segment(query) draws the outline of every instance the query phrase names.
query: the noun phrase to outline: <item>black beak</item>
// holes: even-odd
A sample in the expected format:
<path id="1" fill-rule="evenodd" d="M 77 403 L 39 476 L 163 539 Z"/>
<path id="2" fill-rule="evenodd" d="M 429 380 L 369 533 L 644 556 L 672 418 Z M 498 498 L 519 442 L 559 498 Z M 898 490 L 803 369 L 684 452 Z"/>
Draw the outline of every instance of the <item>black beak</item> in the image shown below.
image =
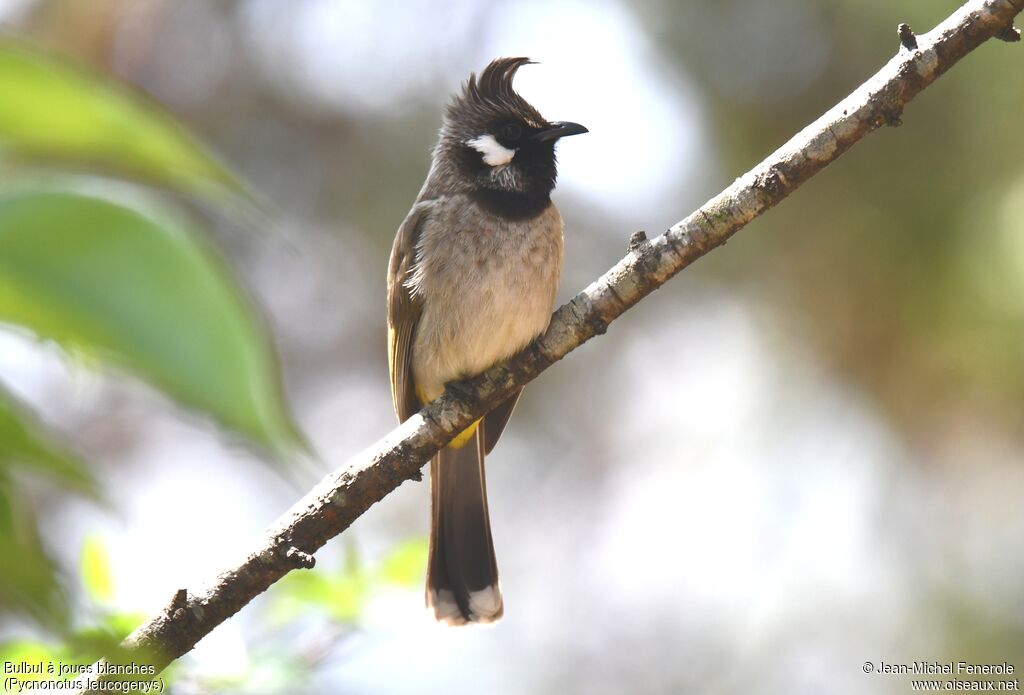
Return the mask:
<path id="1" fill-rule="evenodd" d="M 587 128 L 579 124 L 571 122 L 554 122 L 547 128 L 538 132 L 532 136 L 532 139 L 538 142 L 545 143 L 555 141 L 563 137 L 585 133 L 589 132 Z"/>

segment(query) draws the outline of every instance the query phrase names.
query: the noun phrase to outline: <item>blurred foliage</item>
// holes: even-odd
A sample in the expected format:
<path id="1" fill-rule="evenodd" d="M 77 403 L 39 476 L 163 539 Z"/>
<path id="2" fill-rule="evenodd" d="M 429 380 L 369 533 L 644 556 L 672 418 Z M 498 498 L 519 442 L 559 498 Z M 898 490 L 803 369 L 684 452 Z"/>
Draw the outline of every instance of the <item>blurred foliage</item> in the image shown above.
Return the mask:
<path id="1" fill-rule="evenodd" d="M 0 386 L 0 471 L 6 471 L 21 465 L 36 473 L 42 474 L 68 488 L 96 498 L 100 492 L 97 484 L 87 465 L 78 455 L 59 444 L 30 413 L 28 408 Z"/>
<path id="2" fill-rule="evenodd" d="M 344 566 L 340 570 L 328 571 L 318 568 L 312 570 L 290 572 L 274 589 L 274 601 L 270 610 L 271 619 L 280 622 L 291 620 L 305 612 L 330 616 L 340 623 L 357 624 L 369 599 L 377 592 L 396 587 L 406 588 L 419 587 L 426 569 L 427 542 L 425 538 L 414 538 L 399 544 L 388 553 L 377 567 L 365 568 L 354 545 L 348 545 Z"/>
<path id="3" fill-rule="evenodd" d="M 297 446 L 301 438 L 289 420 L 280 390 L 278 370 L 269 340 L 216 257 L 192 234 L 168 216 L 146 215 L 141 205 L 126 207 L 103 199 L 66 192 L 34 190 L 0 197 L 0 320 L 30 328 L 38 337 L 97 356 L 141 375 L 183 403 L 198 408 L 272 450 L 283 453 Z"/>
<path id="4" fill-rule="evenodd" d="M 179 123 L 152 105 L 142 96 L 110 81 L 88 75 L 78 68 L 47 56 L 26 44 L 8 40 L 0 42 L 0 146 L 15 154 L 54 160 L 138 176 L 171 187 L 210 195 L 224 188 L 237 192 L 244 190 L 236 177 L 202 149 Z"/>
<path id="5" fill-rule="evenodd" d="M 85 590 L 90 597 L 99 602 L 109 602 L 113 597 L 113 579 L 110 564 L 108 549 L 98 536 L 88 536 L 84 542 L 81 554 L 80 572 Z"/>
<path id="6" fill-rule="evenodd" d="M 73 678 L 75 674 L 62 668 L 90 665 L 101 658 L 116 658 L 117 645 L 141 623 L 145 615 L 115 611 L 106 607 L 112 598 L 114 585 L 106 547 L 100 539 L 92 537 L 83 545 L 81 567 L 85 592 L 93 608 L 93 615 L 88 627 L 63 632 L 61 641 L 26 639 L 17 639 L 0 642 L 0 662 L 20 663 L 25 662 L 33 666 L 42 664 L 42 672 L 19 676 L 25 680 L 52 680 L 60 675 L 65 679 Z M 162 677 L 166 680 L 174 675 L 164 671 Z"/>
<path id="7" fill-rule="evenodd" d="M 371 566 L 367 566 L 351 542 L 347 545 L 344 561 L 340 567 L 292 571 L 269 590 L 263 612 L 274 630 L 246 645 L 245 655 L 239 655 L 230 666 L 226 664 L 200 671 L 178 663 L 174 679 L 188 692 L 222 692 L 245 693 L 307 692 L 316 669 L 361 628 L 367 607 L 374 599 L 387 592 L 397 590 L 421 592 L 426 563 L 427 538 L 418 537 L 400 542 Z"/>
<path id="8" fill-rule="evenodd" d="M 0 469 L 0 556 L 5 558 L 4 569 L 0 576 L 0 610 L 32 619 L 50 630 L 62 631 L 69 623 L 69 612 L 66 594 L 57 577 L 57 568 L 42 545 L 34 512 L 4 469 Z"/>
<path id="9" fill-rule="evenodd" d="M 68 624 L 69 612 L 66 595 L 57 580 L 55 564 L 41 545 L 34 512 L 30 502 L 19 488 L 17 475 L 27 473 L 40 475 L 66 489 L 97 498 L 99 494 L 97 484 L 85 463 L 75 454 L 58 443 L 30 413 L 29 409 L 0 387 L 0 557 L 6 558 L 4 571 L 0 575 L 0 611 L 12 611 L 37 620 L 53 629 L 62 629 Z"/>
<path id="10" fill-rule="evenodd" d="M 92 534 L 84 540 L 80 553 L 79 572 L 85 596 L 91 608 L 91 625 L 73 633 L 68 640 L 68 644 L 73 647 L 72 654 L 77 663 L 91 663 L 102 657 L 114 659 L 117 647 L 123 639 L 142 623 L 146 616 L 140 613 L 114 610 L 116 595 L 116 580 L 111 565 L 109 548 L 102 538 Z"/>
<path id="11" fill-rule="evenodd" d="M 224 264 L 186 223 L 123 187 L 113 195 L 84 193 L 75 190 L 116 191 L 109 183 L 87 182 L 86 173 L 119 174 L 162 185 L 180 194 L 201 194 L 227 211 L 243 188 L 236 177 L 207 154 L 177 121 L 132 90 L 56 59 L 24 42 L 0 40 L 0 151 L 8 184 L 0 194 L 0 322 L 26 329 L 35 337 L 98 362 L 123 368 L 152 383 L 181 404 L 203 412 L 281 459 L 305 445 L 284 403 L 278 364 L 270 337 Z M 4 391 L 0 389 L 0 556 L 16 559 L 0 577 L 0 609 L 23 615 L 65 635 L 71 644 L 122 638 L 124 626 L 112 615 L 94 635 L 71 634 L 67 599 L 56 566 L 40 542 L 35 511 L 13 470 L 15 466 L 47 475 L 66 489 L 97 498 L 98 487 L 86 463 L 57 444 L 57 438 Z M 89 591 L 107 600 L 110 589 L 98 547 L 89 545 L 83 569 Z M 73 167 L 80 181 L 62 188 L 38 183 L 38 161 Z M 18 176 L 24 163 L 33 163 L 32 177 Z"/>
<path id="12" fill-rule="evenodd" d="M 885 129 L 862 142 L 756 224 L 758 232 L 708 258 L 704 270 L 721 275 L 775 309 L 774 322 L 787 317 L 831 367 L 865 389 L 920 447 L 930 448 L 936 430 L 980 407 L 973 415 L 1019 432 L 1024 423 L 1024 305 L 1019 277 L 1024 276 L 1024 257 L 1018 240 L 1024 236 L 1020 191 L 1024 181 L 1018 119 L 1007 116 L 1024 110 L 1024 72 L 1006 67 L 1019 57 L 1019 45 L 992 41 L 966 58 L 907 107 L 900 129 Z M 714 143 L 727 178 L 748 169 L 878 70 L 897 50 L 896 24 L 907 21 L 922 34 L 949 15 L 960 3 L 923 0 L 895 3 L 726 0 L 714 3 L 648 3 L 637 9 L 671 61 L 685 66 L 707 98 Z M 707 36 L 729 36 L 728 42 L 707 40 Z"/>

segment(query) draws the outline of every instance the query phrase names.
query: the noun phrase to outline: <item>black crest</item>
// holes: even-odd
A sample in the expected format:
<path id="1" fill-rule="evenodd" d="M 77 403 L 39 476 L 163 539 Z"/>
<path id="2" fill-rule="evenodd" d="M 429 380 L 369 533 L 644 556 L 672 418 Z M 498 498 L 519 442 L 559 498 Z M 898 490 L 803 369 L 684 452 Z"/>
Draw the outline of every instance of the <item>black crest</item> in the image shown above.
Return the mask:
<path id="1" fill-rule="evenodd" d="M 457 115 L 465 116 L 467 111 L 474 111 L 477 115 L 485 117 L 497 114 L 513 114 L 535 127 L 542 127 L 546 122 L 539 112 L 517 93 L 513 87 L 513 80 L 519 68 L 535 62 L 526 57 L 496 58 L 487 65 L 478 78 L 475 73 L 471 75 L 461 94 L 455 98 L 449 108 L 449 115 L 453 117 Z"/>
<path id="2" fill-rule="evenodd" d="M 487 211 L 508 219 L 526 219 L 538 215 L 550 205 L 550 194 L 554 187 L 557 175 L 555 144 L 559 136 L 584 132 L 577 124 L 550 123 L 512 87 L 518 68 L 533 62 L 524 56 L 494 59 L 479 75 L 471 74 L 460 93 L 456 94 L 448 106 L 435 152 L 435 162 L 442 164 L 434 169 L 439 189 L 466 191 Z M 480 149 L 478 139 L 484 136 L 490 136 L 502 147 L 515 153 L 498 167 L 489 163 Z"/>

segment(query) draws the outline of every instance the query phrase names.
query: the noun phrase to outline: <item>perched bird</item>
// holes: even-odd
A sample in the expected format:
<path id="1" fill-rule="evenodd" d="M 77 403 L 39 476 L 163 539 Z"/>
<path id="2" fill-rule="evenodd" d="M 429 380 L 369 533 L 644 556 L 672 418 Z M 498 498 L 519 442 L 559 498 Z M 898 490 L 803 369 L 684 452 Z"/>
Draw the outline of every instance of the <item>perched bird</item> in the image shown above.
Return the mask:
<path id="1" fill-rule="evenodd" d="M 581 124 L 549 121 L 512 89 L 517 69 L 532 62 L 526 58 L 502 58 L 492 61 L 478 77 L 473 74 L 447 107 L 427 179 L 395 238 L 388 271 L 388 350 L 393 401 L 400 422 L 443 393 L 446 383 L 471 377 L 518 352 L 547 328 L 561 272 L 563 221 L 550 196 L 556 181 L 555 143 L 562 137 L 588 132 Z M 489 521 L 483 458 L 493 449 L 518 399 L 518 392 L 453 439 L 431 462 L 432 521 L 425 600 L 439 621 L 455 625 L 498 620 L 504 611 Z"/>

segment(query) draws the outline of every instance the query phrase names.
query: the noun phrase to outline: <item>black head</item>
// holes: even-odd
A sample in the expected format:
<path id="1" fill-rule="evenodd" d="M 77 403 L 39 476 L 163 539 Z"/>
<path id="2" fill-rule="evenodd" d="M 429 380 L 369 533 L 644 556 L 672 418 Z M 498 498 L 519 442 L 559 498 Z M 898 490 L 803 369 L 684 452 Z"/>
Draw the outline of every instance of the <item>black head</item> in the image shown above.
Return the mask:
<path id="1" fill-rule="evenodd" d="M 549 122 L 531 105 L 513 90 L 512 82 L 518 68 L 533 61 L 520 57 L 494 59 L 479 76 L 471 75 L 462 92 L 454 98 L 448 107 L 437 152 L 451 167 L 449 173 L 483 202 L 503 213 L 524 216 L 538 213 L 546 207 L 557 176 L 554 147 L 559 138 L 588 131 L 576 123 Z"/>

